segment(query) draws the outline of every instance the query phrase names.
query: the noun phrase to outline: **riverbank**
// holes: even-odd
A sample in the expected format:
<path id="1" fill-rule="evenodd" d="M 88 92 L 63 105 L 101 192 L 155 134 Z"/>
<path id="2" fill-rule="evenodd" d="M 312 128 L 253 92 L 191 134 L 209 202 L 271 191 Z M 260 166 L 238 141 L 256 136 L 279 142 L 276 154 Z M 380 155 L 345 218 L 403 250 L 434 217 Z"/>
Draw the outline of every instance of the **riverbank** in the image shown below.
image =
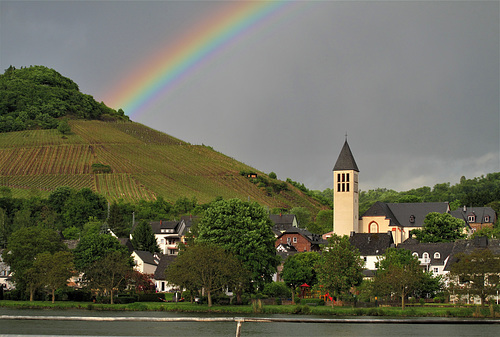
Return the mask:
<path id="1" fill-rule="evenodd" d="M 126 304 L 98 304 L 94 303 L 62 301 L 54 303 L 47 301 L 15 301 L 1 300 L 0 307 L 19 309 L 76 309 L 102 311 L 154 311 L 231 314 L 291 314 L 337 316 L 377 316 L 400 317 L 448 317 L 471 318 L 500 318 L 500 306 L 494 305 L 486 307 L 474 306 L 437 306 L 431 305 L 406 307 L 404 311 L 399 307 L 382 307 L 366 308 L 295 305 L 261 305 L 257 303 L 250 305 L 215 305 L 211 307 L 207 305 L 192 304 L 188 302 L 175 303 L 165 302 L 138 302 Z"/>

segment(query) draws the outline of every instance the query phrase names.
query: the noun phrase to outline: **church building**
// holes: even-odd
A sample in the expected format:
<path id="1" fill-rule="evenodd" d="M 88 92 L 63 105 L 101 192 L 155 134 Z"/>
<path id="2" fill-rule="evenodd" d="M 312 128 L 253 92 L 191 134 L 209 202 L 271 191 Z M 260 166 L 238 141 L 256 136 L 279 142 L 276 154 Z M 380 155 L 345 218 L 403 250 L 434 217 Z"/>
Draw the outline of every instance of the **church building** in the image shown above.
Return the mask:
<path id="1" fill-rule="evenodd" d="M 399 244 L 410 238 L 410 230 L 422 228 L 425 217 L 431 212 L 444 213 L 449 213 L 456 218 L 463 219 L 469 232 L 486 227 L 491 227 L 496 220 L 496 214 L 491 207 L 464 208 L 464 210 L 450 211 L 449 202 L 407 203 L 390 203 L 376 202 L 359 218 L 359 170 L 346 138 L 345 142 L 333 169 L 333 194 L 334 208 L 333 233 L 341 236 L 346 235 L 351 236 L 355 233 L 392 233 L 394 244 Z M 325 238 L 329 236 L 327 232 Z"/>

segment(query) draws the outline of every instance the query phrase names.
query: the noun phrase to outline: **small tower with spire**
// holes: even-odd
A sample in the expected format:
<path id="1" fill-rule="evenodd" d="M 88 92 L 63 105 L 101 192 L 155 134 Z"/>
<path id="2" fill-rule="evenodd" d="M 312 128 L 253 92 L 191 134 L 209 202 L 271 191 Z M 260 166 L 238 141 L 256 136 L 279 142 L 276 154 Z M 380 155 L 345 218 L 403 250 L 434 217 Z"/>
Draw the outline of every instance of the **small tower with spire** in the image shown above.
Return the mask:
<path id="1" fill-rule="evenodd" d="M 359 170 L 353 156 L 348 143 L 346 134 L 345 142 L 333 169 L 333 183 L 334 219 L 333 230 L 336 235 L 350 235 L 351 231 L 359 232 L 359 203 L 358 182 Z"/>

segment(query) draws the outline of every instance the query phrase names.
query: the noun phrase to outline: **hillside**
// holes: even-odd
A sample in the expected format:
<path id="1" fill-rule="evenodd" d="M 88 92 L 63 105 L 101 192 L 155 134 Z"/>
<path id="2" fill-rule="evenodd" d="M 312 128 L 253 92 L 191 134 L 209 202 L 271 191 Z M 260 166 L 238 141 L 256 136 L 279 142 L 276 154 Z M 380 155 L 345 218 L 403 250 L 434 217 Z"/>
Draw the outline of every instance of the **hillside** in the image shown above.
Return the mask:
<path id="1" fill-rule="evenodd" d="M 323 206 L 289 183 L 273 180 L 263 173 L 205 146 L 193 145 L 137 123 L 121 121 L 107 122 L 95 120 L 69 120 L 71 133 L 63 136 L 56 130 L 29 130 L 4 133 L 0 133 L 0 186 L 8 186 L 13 192 L 14 196 L 24 197 L 37 193 L 46 196 L 58 186 L 66 186 L 77 188 L 88 187 L 104 196 L 110 201 L 122 198 L 126 201 L 151 200 L 161 195 L 166 201 L 174 202 L 180 197 L 195 197 L 201 203 L 211 202 L 215 197 L 248 199 L 273 208 L 278 207 L 292 208 L 298 206 L 306 207 L 315 213 Z M 256 173 L 267 182 L 257 184 L 239 173 L 243 171 Z M 281 186 L 277 190 L 272 186 Z"/>

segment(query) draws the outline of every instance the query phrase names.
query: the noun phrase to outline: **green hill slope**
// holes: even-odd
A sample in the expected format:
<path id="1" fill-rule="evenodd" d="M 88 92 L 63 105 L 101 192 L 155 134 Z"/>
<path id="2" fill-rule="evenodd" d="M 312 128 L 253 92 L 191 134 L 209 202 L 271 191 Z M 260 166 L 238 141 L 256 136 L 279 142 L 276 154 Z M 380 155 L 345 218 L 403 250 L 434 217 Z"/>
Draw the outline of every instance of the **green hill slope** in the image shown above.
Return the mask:
<path id="1" fill-rule="evenodd" d="M 151 200 L 161 195 L 167 201 L 173 202 L 180 197 L 196 197 L 200 203 L 211 202 L 215 197 L 248 199 L 273 208 L 278 207 L 292 208 L 297 206 L 306 207 L 315 213 L 320 209 L 325 207 L 288 183 L 272 179 L 263 173 L 205 146 L 193 145 L 137 123 L 120 121 L 108 122 L 93 120 L 68 120 L 72 132 L 64 137 L 56 130 L 29 130 L 4 133 L 0 133 L 0 186 L 8 186 L 16 196 L 27 196 L 36 192 L 45 196 L 59 186 L 69 186 L 75 188 L 88 187 L 103 195 L 110 201 L 120 199 L 128 201 Z M 257 183 L 240 172 L 254 172 L 263 180 Z"/>

